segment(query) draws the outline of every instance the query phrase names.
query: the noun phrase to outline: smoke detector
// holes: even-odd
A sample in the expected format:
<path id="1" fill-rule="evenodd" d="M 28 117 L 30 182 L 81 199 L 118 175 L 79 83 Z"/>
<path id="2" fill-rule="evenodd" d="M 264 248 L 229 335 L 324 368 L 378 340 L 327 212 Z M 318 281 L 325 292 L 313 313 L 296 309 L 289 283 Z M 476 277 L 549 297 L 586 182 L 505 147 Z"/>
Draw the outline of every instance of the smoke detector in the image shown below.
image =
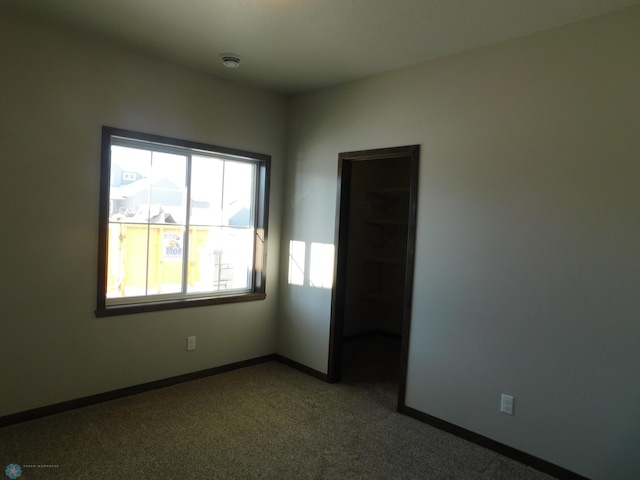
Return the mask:
<path id="1" fill-rule="evenodd" d="M 221 54 L 220 59 L 225 67 L 230 68 L 236 68 L 242 63 L 242 59 L 238 56 L 234 54 Z"/>

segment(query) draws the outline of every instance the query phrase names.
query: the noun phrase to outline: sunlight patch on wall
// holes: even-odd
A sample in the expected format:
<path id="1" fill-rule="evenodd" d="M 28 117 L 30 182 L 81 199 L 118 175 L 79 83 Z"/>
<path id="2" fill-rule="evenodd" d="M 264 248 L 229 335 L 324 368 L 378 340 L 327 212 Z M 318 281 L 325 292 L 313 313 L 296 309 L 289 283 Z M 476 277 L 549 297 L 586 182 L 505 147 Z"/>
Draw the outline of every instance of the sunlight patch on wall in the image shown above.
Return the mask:
<path id="1" fill-rule="evenodd" d="M 311 243 L 310 262 L 310 286 L 321 288 L 332 288 L 333 282 L 334 248 L 334 244 Z"/>
<path id="2" fill-rule="evenodd" d="M 306 246 L 305 242 L 292 240 L 291 239 L 289 249 L 289 257 L 288 280 L 289 285 L 304 285 L 305 267 Z"/>
<path id="3" fill-rule="evenodd" d="M 330 289 L 333 285 L 333 279 L 334 257 L 335 249 L 333 244 L 327 244 L 312 242 L 309 249 L 304 241 L 290 240 L 289 248 L 288 284 L 302 286 L 306 285 L 316 288 L 323 288 Z M 310 255 L 307 258 L 307 249 Z"/>

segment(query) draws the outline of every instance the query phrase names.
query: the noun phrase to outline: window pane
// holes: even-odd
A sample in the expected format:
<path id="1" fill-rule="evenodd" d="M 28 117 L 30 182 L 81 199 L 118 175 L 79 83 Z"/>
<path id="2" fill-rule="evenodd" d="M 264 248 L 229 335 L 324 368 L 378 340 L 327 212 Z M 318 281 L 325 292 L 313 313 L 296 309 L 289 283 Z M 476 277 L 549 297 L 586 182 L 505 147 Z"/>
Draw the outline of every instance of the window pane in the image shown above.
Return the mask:
<path id="1" fill-rule="evenodd" d="M 244 163 L 229 161 L 225 161 L 224 184 L 224 198 L 223 203 L 224 221 L 224 225 L 241 226 L 248 226 L 253 225 L 253 213 L 255 174 L 255 165 L 248 163 Z"/>
<path id="2" fill-rule="evenodd" d="M 110 203 L 110 221 L 162 223 L 173 223 L 184 224 L 186 216 L 186 168 L 187 160 L 185 156 L 112 145 L 111 158 Z"/>
<path id="3" fill-rule="evenodd" d="M 147 295 L 174 293 L 182 292 L 183 250 L 184 227 L 161 225 L 149 225 L 149 239 L 147 285 Z"/>
<path id="4" fill-rule="evenodd" d="M 208 157 L 193 156 L 191 168 L 191 210 L 190 221 L 192 224 L 205 225 L 222 225 L 222 194 L 224 161 L 219 159 Z"/>
<path id="5" fill-rule="evenodd" d="M 177 293 L 181 292 L 184 228 L 176 226 L 116 223 L 110 223 L 109 230 L 107 297 L 112 298 Z"/>
<path id="6" fill-rule="evenodd" d="M 148 189 L 148 180 L 151 170 L 151 152 L 139 149 L 119 146 L 111 146 L 110 187 L 110 209 L 109 216 L 111 221 L 142 221 L 146 222 Z M 142 204 L 142 211 L 139 210 Z"/>
<path id="7" fill-rule="evenodd" d="M 171 223 L 184 224 L 186 217 L 186 170 L 187 158 L 180 155 L 158 152 L 152 152 L 151 177 L 147 202 L 149 211 L 148 219 L 150 223 Z"/>
<path id="8" fill-rule="evenodd" d="M 146 294 L 147 273 L 147 266 L 148 224 L 142 224 L 110 223 L 109 227 L 108 250 L 108 271 L 107 294 L 108 298 L 120 297 L 139 296 Z"/>
<path id="9" fill-rule="evenodd" d="M 190 234 L 188 293 L 216 292 L 227 290 L 247 290 L 251 288 L 251 271 L 253 263 L 254 241 L 254 228 L 202 227 L 190 227 Z"/>

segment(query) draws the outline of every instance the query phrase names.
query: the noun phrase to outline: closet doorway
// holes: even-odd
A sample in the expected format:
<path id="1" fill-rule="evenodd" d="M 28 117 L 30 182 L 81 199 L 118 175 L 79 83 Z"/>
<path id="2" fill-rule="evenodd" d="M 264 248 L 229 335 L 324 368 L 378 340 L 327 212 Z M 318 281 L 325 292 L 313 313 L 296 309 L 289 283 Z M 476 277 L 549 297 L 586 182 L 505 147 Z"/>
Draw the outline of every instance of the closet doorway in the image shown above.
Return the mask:
<path id="1" fill-rule="evenodd" d="M 339 153 L 336 243 L 336 264 L 332 303 L 328 374 L 329 381 L 379 382 L 397 389 L 397 406 L 404 405 L 413 288 L 419 155 L 419 145 L 372 150 Z"/>

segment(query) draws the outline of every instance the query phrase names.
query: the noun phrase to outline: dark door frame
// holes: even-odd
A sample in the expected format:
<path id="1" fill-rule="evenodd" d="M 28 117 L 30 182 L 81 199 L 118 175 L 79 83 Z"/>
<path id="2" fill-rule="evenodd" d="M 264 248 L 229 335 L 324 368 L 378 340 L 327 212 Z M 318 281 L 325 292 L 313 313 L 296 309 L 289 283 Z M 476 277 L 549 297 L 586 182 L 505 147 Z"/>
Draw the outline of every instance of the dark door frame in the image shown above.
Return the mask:
<path id="1" fill-rule="evenodd" d="M 415 247 L 419 162 L 420 145 L 408 146 L 340 153 L 338 161 L 338 177 L 335 244 L 336 248 L 335 269 L 332 293 L 328 367 L 328 382 L 340 382 L 341 371 L 344 319 L 344 311 L 346 299 L 346 280 L 351 187 L 353 162 L 383 159 L 402 158 L 410 158 L 410 177 L 409 210 L 405 280 L 405 291 L 403 303 L 400 372 L 400 380 L 398 396 L 398 408 L 404 407 L 405 398 L 412 302 L 415 253 Z"/>

